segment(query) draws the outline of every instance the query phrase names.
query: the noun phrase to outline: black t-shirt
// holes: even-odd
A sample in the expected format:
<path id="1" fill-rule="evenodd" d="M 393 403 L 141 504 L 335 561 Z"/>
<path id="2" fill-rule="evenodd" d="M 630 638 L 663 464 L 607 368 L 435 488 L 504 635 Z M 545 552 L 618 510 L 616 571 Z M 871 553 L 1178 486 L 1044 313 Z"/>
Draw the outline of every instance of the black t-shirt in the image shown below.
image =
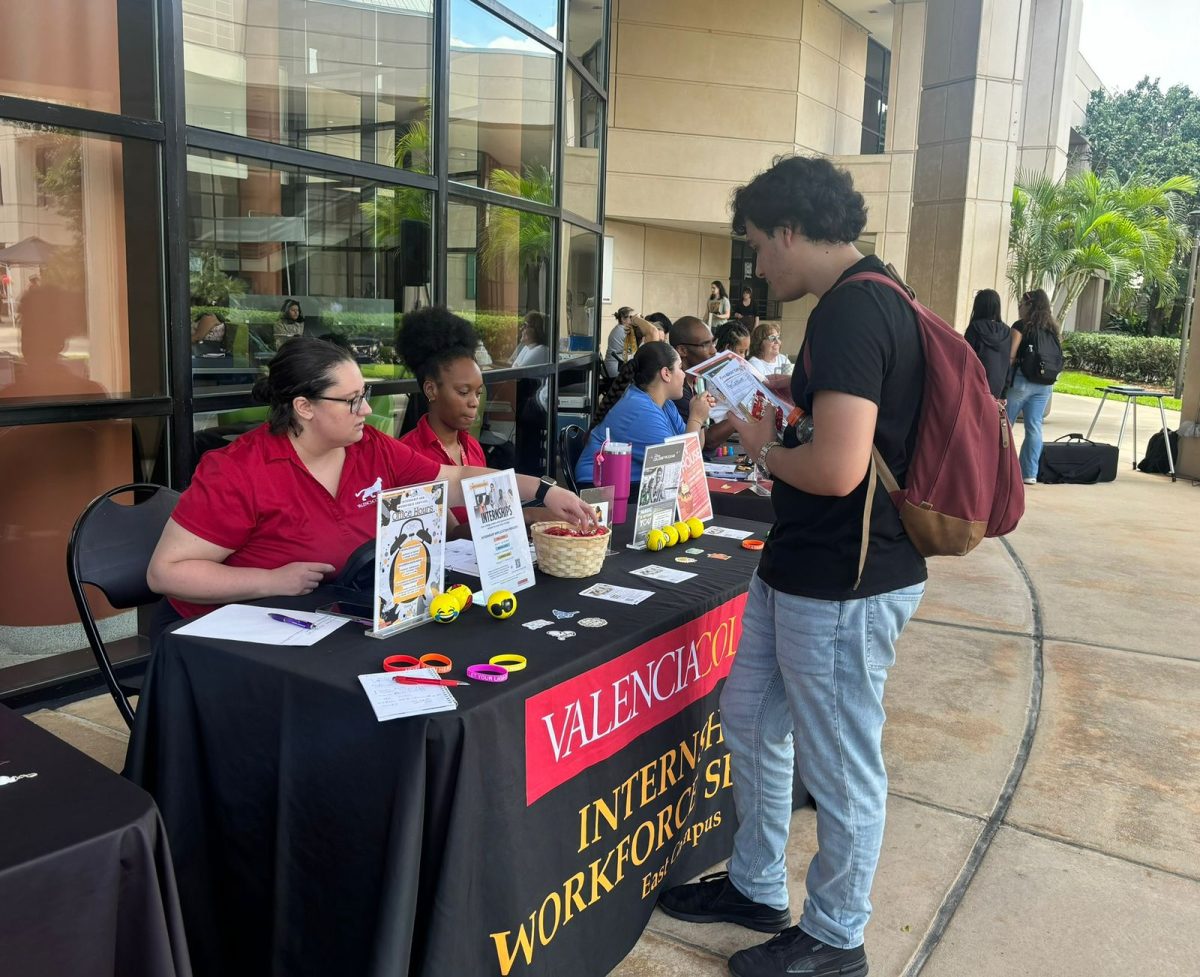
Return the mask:
<path id="1" fill-rule="evenodd" d="M 683 392 L 683 396 L 679 399 L 673 402 L 685 424 L 689 421 L 690 407 L 690 402 L 694 394 L 690 380 L 685 382 Z"/>
<path id="2" fill-rule="evenodd" d="M 881 284 L 863 282 L 835 288 L 823 296 L 811 313 L 804 342 L 793 372 L 791 390 L 796 404 L 811 412 L 813 395 L 822 390 L 839 391 L 873 401 L 879 410 L 874 442 L 899 483 L 903 486 L 913 445 L 924 380 L 924 359 L 914 313 L 899 293 Z M 882 485 L 876 480 L 867 557 L 859 587 L 855 589 L 868 476 L 846 497 L 811 495 L 775 479 L 772 498 L 777 519 L 765 547 L 758 573 L 768 585 L 783 592 L 816 599 L 845 600 L 868 597 L 921 583 L 927 576 L 925 562 L 906 536 L 897 510 Z M 863 272 L 886 273 L 881 260 L 870 255 L 848 269 L 838 280 Z M 812 376 L 805 371 L 805 346 L 811 359 Z"/>

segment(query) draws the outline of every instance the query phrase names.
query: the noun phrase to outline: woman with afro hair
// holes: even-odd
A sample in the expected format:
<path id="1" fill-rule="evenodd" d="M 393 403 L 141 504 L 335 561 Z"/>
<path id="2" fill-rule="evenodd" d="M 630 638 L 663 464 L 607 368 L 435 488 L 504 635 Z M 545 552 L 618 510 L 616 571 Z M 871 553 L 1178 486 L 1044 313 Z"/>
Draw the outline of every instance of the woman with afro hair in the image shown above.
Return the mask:
<path id="1" fill-rule="evenodd" d="M 485 392 L 481 371 L 475 359 L 478 337 L 470 323 L 442 307 L 427 307 L 405 315 L 398 342 L 400 357 L 413 373 L 429 406 L 414 428 L 399 439 L 412 449 L 445 465 L 487 467 L 487 462 L 480 442 L 467 432 L 475 423 Z M 468 535 L 466 508 L 457 507 L 450 510 L 462 528 L 455 535 Z"/>

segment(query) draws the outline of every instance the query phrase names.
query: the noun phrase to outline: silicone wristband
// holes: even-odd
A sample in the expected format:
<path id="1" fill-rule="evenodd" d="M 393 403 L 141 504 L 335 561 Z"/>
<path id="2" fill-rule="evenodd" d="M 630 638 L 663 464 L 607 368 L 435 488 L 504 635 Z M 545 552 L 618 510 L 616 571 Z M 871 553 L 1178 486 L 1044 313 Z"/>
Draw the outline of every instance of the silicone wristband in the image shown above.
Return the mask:
<path id="1" fill-rule="evenodd" d="M 477 664 L 466 667 L 466 674 L 468 678 L 479 681 L 497 683 L 507 681 L 509 672 L 506 668 L 489 664 Z"/>
<path id="2" fill-rule="evenodd" d="M 519 671 L 525 669 L 527 665 L 527 661 L 524 656 L 517 654 L 500 654 L 492 657 L 489 661 L 491 665 L 503 667 L 510 672 Z"/>
<path id="3" fill-rule="evenodd" d="M 400 672 L 420 668 L 431 668 L 439 674 L 444 674 L 450 671 L 453 666 L 452 660 L 446 656 L 438 653 L 428 653 L 418 658 L 411 655 L 401 654 L 390 656 L 383 661 L 384 670 L 390 672 Z"/>
<path id="4" fill-rule="evenodd" d="M 766 544 L 762 540 L 752 539 L 746 539 L 740 544 L 743 549 L 755 551 L 762 550 Z"/>

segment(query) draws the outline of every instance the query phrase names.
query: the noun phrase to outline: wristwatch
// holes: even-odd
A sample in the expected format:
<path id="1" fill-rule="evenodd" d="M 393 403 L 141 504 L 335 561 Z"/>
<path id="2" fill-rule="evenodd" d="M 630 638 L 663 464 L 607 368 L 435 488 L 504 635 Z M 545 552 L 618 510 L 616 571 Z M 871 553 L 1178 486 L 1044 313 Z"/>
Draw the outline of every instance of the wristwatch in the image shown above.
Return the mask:
<path id="1" fill-rule="evenodd" d="M 540 483 L 536 493 L 532 501 L 535 506 L 542 506 L 547 495 L 551 489 L 557 485 L 556 480 L 547 476 L 542 476 L 539 481 Z"/>
<path id="2" fill-rule="evenodd" d="M 776 439 L 767 442 L 759 451 L 756 462 L 758 468 L 765 474 L 769 476 L 771 474 L 767 466 L 767 457 L 771 449 L 778 447 L 784 447 L 783 443 Z"/>

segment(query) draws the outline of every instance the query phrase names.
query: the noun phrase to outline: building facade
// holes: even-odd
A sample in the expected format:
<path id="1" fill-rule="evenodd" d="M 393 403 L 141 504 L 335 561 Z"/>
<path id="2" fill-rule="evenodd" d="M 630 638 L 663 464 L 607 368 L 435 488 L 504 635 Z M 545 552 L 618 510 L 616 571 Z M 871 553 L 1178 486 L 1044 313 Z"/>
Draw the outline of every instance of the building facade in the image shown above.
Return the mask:
<path id="1" fill-rule="evenodd" d="M 64 553 L 72 523 L 88 501 L 106 489 L 133 480 L 185 486 L 199 456 L 262 421 L 249 389 L 287 335 L 331 336 L 351 347 L 373 389 L 373 424 L 396 434 L 414 423 L 416 384 L 393 354 L 405 312 L 442 302 L 475 322 L 488 394 L 475 431 L 494 465 L 541 473 L 551 465 L 559 397 L 575 411 L 587 410 L 591 390 L 599 290 L 607 97 L 607 7 L 600 0 L 41 0 L 0 29 L 0 579 L 0 696 L 53 684 L 94 667 L 67 587 Z M 102 627 L 122 658 L 145 654 L 137 613 L 108 612 Z M 512 369 L 522 321 L 533 312 L 545 321 L 544 352 Z M 283 314 L 289 303 L 299 303 L 301 320 Z"/>

